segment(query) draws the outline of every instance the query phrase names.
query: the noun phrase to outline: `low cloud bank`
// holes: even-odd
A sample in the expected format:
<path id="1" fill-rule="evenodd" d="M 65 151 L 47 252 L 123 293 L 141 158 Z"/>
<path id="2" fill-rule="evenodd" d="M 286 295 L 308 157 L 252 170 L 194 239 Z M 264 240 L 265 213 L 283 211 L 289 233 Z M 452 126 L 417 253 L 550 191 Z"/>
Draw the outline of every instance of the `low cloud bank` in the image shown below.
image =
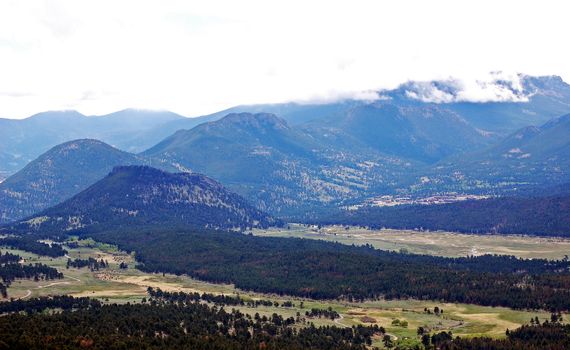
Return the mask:
<path id="1" fill-rule="evenodd" d="M 536 92 L 531 85 L 526 82 L 527 76 L 521 74 L 511 75 L 498 72 L 493 72 L 483 79 L 469 80 L 463 79 L 461 80 L 452 78 L 444 80 L 421 82 L 408 82 L 397 88 L 404 93 L 406 97 L 430 103 L 478 102 L 528 102 L 529 98 Z"/>

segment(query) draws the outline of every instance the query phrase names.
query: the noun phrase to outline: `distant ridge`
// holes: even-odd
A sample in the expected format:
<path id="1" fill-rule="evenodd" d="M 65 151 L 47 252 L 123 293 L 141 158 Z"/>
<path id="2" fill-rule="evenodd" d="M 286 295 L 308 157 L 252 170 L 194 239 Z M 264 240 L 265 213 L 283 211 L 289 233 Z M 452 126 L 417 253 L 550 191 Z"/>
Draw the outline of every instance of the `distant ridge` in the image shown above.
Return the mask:
<path id="1" fill-rule="evenodd" d="M 78 139 L 90 138 L 99 140 L 124 151 L 135 153 L 151 147 L 172 132 L 161 133 L 160 128 L 165 124 L 182 121 L 183 122 L 190 119 L 169 111 L 158 111 L 131 109 L 126 109 L 111 114 L 99 116 L 86 116 L 76 111 L 49 111 L 36 114 L 28 118 L 19 120 L 9 119 L 0 119 L 0 171 L 10 174 L 20 170 L 31 161 L 58 144 Z"/>

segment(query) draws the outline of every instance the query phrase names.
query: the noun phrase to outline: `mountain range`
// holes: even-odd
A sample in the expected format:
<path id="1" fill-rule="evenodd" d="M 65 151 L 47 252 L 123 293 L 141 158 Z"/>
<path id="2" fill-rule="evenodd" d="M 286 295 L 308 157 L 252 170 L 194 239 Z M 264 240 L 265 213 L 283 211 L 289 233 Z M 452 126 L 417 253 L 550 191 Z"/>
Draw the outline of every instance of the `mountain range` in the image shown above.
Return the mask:
<path id="1" fill-rule="evenodd" d="M 0 184 L 0 223 L 20 219 L 68 199 L 94 183 L 118 165 L 147 164 L 167 171 L 198 172 L 213 178 L 248 200 L 257 208 L 284 217 L 295 216 L 301 213 L 360 204 L 378 195 L 392 194 L 416 196 L 447 192 L 501 195 L 555 186 L 569 182 L 570 97 L 570 86 L 557 77 L 521 77 L 521 87 L 500 81 L 493 82 L 516 99 L 498 102 L 467 102 L 461 99 L 461 88 L 455 81 L 409 82 L 393 90 L 378 91 L 379 98 L 373 101 L 349 100 L 323 104 L 281 104 L 240 106 L 198 118 L 185 118 L 174 113 L 126 110 L 105 116 L 87 117 L 75 112 L 47 112 L 22 120 L 0 120 L 0 134 L 7 140 L 0 145 L 0 170 L 8 174 L 23 164 L 27 166 Z M 27 160 L 52 144 L 77 135 L 91 135 L 110 144 L 94 140 L 73 141 L 55 147 L 28 164 Z"/>
<path id="2" fill-rule="evenodd" d="M 15 230 L 22 231 L 60 232 L 87 231 L 94 229 L 114 229 L 127 226 L 148 226 L 173 227 L 180 226 L 204 229 L 243 229 L 278 225 L 279 221 L 252 207 L 241 197 L 227 190 L 219 183 L 205 176 L 194 173 L 170 173 L 146 166 L 121 166 L 115 168 L 105 177 L 71 198 L 11 226 L 10 232 Z"/>
<path id="3" fill-rule="evenodd" d="M 558 76 L 536 76 L 518 75 L 518 81 L 509 81 L 498 79 L 492 82 L 478 82 L 478 88 L 492 91 L 496 100 L 478 101 L 470 100 L 461 95 L 465 92 L 460 83 L 452 79 L 440 81 L 420 82 L 407 82 L 396 89 L 381 92 L 391 103 L 402 104 L 435 104 L 442 105 L 460 115 L 473 126 L 479 129 L 505 136 L 521 128 L 531 125 L 537 126 L 545 123 L 552 118 L 567 114 L 570 110 L 570 85 L 565 82 Z"/>
<path id="4" fill-rule="evenodd" d="M 494 136 L 503 137 L 523 127 L 541 125 L 550 119 L 570 112 L 570 86 L 557 76 L 536 77 L 520 75 L 521 88 L 512 87 L 509 82 L 498 80 L 493 83 L 516 96 L 519 100 L 494 102 L 468 102 L 460 98 L 460 88 L 455 80 L 423 82 L 408 82 L 395 89 L 377 91 L 378 97 L 375 101 L 353 100 L 312 104 L 290 103 L 247 105 L 238 106 L 201 117 L 187 118 L 171 112 L 128 109 L 102 116 L 87 116 L 75 111 L 56 111 L 40 113 L 22 120 L 0 119 L 0 137 L 3 141 L 0 145 L 0 178 L 9 176 L 52 147 L 64 142 L 84 138 L 98 139 L 124 151 L 138 153 L 151 147 L 178 130 L 191 128 L 202 123 L 218 120 L 231 113 L 272 113 L 282 118 L 292 127 L 302 127 L 306 124 L 310 124 L 309 128 L 318 133 L 326 128 L 337 129 L 348 116 L 369 112 L 371 108 L 381 114 L 387 110 L 379 107 L 387 106 L 405 113 L 430 114 L 430 110 L 463 120 L 489 139 Z M 446 149 L 427 150 L 429 160 L 449 153 Z M 426 142 L 425 147 L 438 147 L 425 140 L 425 135 L 419 135 L 419 142 Z M 375 125 L 363 124 L 362 129 L 369 130 Z M 482 140 L 474 140 L 478 145 Z M 413 133 L 411 142 L 415 142 Z"/>

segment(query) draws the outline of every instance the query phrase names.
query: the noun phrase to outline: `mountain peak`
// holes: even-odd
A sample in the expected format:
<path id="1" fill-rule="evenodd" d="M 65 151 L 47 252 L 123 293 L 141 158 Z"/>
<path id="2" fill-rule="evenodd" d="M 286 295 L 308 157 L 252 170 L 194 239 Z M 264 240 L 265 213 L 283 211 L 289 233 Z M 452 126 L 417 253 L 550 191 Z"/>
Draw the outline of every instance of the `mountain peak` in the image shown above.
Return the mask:
<path id="1" fill-rule="evenodd" d="M 286 121 L 278 117 L 274 114 L 270 113 L 231 113 L 226 116 L 218 121 L 213 123 L 218 123 L 221 125 L 236 125 L 240 127 L 249 127 L 260 128 L 269 127 L 277 129 L 288 129 L 289 127 Z"/>
<path id="2" fill-rule="evenodd" d="M 55 146 L 40 156 L 36 161 L 41 161 L 46 159 L 50 159 L 58 155 L 68 157 L 73 153 L 75 153 L 80 157 L 85 157 L 86 159 L 90 156 L 97 156 L 100 152 L 123 153 L 123 152 L 103 142 L 96 139 L 78 139 L 69 141 Z"/>
<path id="3" fill-rule="evenodd" d="M 75 110 L 53 110 L 51 111 L 47 111 L 38 113 L 31 116 L 27 118 L 28 120 L 49 119 L 55 119 L 53 118 L 61 119 L 82 118 L 86 116 Z"/>
<path id="4" fill-rule="evenodd" d="M 77 139 L 68 141 L 58 145 L 54 146 L 53 149 L 55 149 L 63 147 L 74 147 L 85 146 L 98 145 L 110 147 L 112 147 L 107 144 L 99 140 L 90 138 L 84 138 L 80 139 Z"/>

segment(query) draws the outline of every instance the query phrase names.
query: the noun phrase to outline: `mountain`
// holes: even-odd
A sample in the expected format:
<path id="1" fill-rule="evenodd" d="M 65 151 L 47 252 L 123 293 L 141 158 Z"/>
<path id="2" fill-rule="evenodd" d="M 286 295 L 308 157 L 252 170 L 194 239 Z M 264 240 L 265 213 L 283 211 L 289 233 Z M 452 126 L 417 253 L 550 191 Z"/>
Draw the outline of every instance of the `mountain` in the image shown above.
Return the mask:
<path id="1" fill-rule="evenodd" d="M 431 162 L 457 150 L 471 149 L 505 136 L 523 127 L 541 125 L 550 119 L 570 112 L 570 86 L 557 76 L 536 77 L 519 75 L 516 82 L 497 79 L 490 83 L 481 84 L 480 88 L 490 92 L 495 99 L 477 102 L 464 98 L 461 84 L 454 80 L 404 83 L 395 89 L 378 91 L 376 101 L 346 99 L 341 101 L 317 103 L 282 103 L 238 106 L 197 118 L 185 118 L 169 111 L 151 111 L 128 109 L 103 116 L 85 116 L 75 111 L 44 112 L 23 120 L 0 119 L 0 177 L 13 173 L 50 148 L 63 142 L 81 138 L 91 138 L 98 139 L 125 151 L 136 153 L 145 150 L 181 129 L 190 129 L 202 123 L 216 121 L 231 113 L 269 113 L 278 115 L 292 127 L 308 127 L 317 136 L 325 134 L 334 139 L 348 139 L 360 141 L 359 137 L 375 131 L 376 124 L 354 124 L 365 131 L 350 139 L 351 134 L 338 133 L 338 129 L 343 129 L 347 120 L 362 113 L 368 115 L 377 108 L 380 115 L 386 114 L 390 108 L 396 113 L 393 118 L 416 112 L 420 115 L 413 121 L 406 117 L 403 123 L 411 123 L 412 132 L 395 135 L 396 147 L 403 147 L 414 157 L 425 157 L 421 160 Z M 459 136 L 468 135 L 465 143 L 458 143 L 441 140 L 440 135 L 417 131 L 431 124 L 416 122 L 429 113 L 439 114 L 438 119 L 446 115 L 451 120 L 462 120 L 481 135 L 463 129 L 457 123 L 452 130 L 460 130 Z M 393 154 L 392 150 L 388 149 L 388 154 Z"/>
<path id="2" fill-rule="evenodd" d="M 400 107 L 439 107 L 453 113 L 481 131 L 505 136 L 523 127 L 531 125 L 539 126 L 551 119 L 570 112 L 570 86 L 558 76 L 531 76 L 520 74 L 512 81 L 506 80 L 498 76 L 492 82 L 477 82 L 477 88 L 486 91 L 488 100 L 477 101 L 467 96 L 461 82 L 454 79 L 429 81 L 412 81 L 404 83 L 396 88 L 377 91 L 378 99 L 374 101 L 348 99 L 334 102 L 312 103 L 288 103 L 245 105 L 236 106 L 204 117 L 203 121 L 214 121 L 232 113 L 273 113 L 287 121 L 288 125 L 295 126 L 326 119 L 341 118 L 356 108 L 382 103 Z"/>
<path id="3" fill-rule="evenodd" d="M 218 120 L 229 114 L 250 113 L 256 114 L 263 113 L 275 114 L 284 120 L 290 125 L 294 127 L 311 121 L 329 117 L 343 115 L 349 110 L 355 107 L 367 104 L 369 102 L 358 100 L 349 100 L 351 99 L 334 102 L 320 103 L 298 103 L 294 102 L 267 104 L 241 105 L 220 111 L 203 117 L 193 119 L 201 119 L 205 121 L 213 121 Z"/>
<path id="4" fill-rule="evenodd" d="M 452 79 L 444 81 L 410 82 L 403 84 L 396 89 L 382 91 L 379 93 L 392 103 L 400 105 L 440 105 L 455 112 L 475 127 L 486 131 L 506 135 L 524 127 L 532 125 L 537 126 L 546 122 L 551 119 L 570 112 L 570 85 L 565 82 L 558 76 L 541 76 L 537 77 L 519 74 L 514 80 L 505 80 L 498 77 L 492 82 L 477 82 L 476 90 L 482 91 L 492 100 L 482 101 L 472 101 L 464 95 L 469 94 L 460 82 Z"/>
<path id="5" fill-rule="evenodd" d="M 99 139 L 110 144 L 119 149 L 130 152 L 135 153 L 139 152 L 150 147 L 169 135 L 158 132 L 164 125 L 171 123 L 192 121 L 192 118 L 187 118 L 169 111 L 162 111 L 131 109 L 127 109 L 101 116 L 89 117 L 88 119 L 90 130 L 98 130 L 96 135 L 90 135 L 87 137 Z"/>
<path id="6" fill-rule="evenodd" d="M 536 77 L 521 75 L 510 81 L 498 77 L 490 82 L 478 82 L 478 88 L 491 95 L 491 101 L 471 102 L 461 83 L 455 80 L 404 83 L 395 89 L 378 91 L 378 99 L 374 101 L 353 100 L 316 104 L 285 103 L 238 106 L 196 119 L 202 121 L 216 121 L 228 114 L 252 113 L 256 114 L 263 113 L 275 114 L 287 122 L 292 128 L 301 129 L 326 147 L 340 148 L 344 151 L 358 149 L 365 152 L 374 151 L 386 155 L 409 159 L 424 163 L 433 163 L 452 155 L 473 152 L 487 147 L 522 127 L 540 125 L 555 117 L 570 112 L 570 86 L 557 76 Z M 177 126 L 187 128 L 196 124 L 183 125 L 177 122 Z"/>
<path id="7" fill-rule="evenodd" d="M 461 174 L 463 181 L 478 182 L 482 185 L 494 183 L 502 183 L 506 187 L 518 187 L 522 189 L 531 186 L 555 185 L 570 182 L 570 114 L 553 119 L 539 127 L 529 126 L 519 130 L 489 148 L 441 162 L 436 172 L 440 176 L 447 174 Z"/>
<path id="8" fill-rule="evenodd" d="M 552 195 L 563 192 L 563 186 L 570 182 L 570 115 L 561 116 L 539 126 L 527 126 L 516 131 L 488 147 L 447 157 L 429 167 L 425 167 L 416 172 L 416 179 L 411 187 L 416 196 L 447 192 L 480 194 L 505 196 L 540 195 L 546 191 Z"/>
<path id="9" fill-rule="evenodd" d="M 136 156 L 116 149 L 100 141 L 87 139 L 67 142 L 54 147 L 30 163 L 21 170 L 0 184 L 0 223 L 19 219 L 25 217 L 56 204 L 78 193 L 106 175 L 114 166 L 121 165 L 142 164 L 142 160 Z"/>
<path id="10" fill-rule="evenodd" d="M 470 151 L 486 146 L 497 139 L 479 130 L 472 126 L 458 114 L 440 105 L 410 105 L 404 106 L 384 101 L 378 101 L 347 110 L 344 114 L 336 115 L 314 121 L 305 125 L 304 130 L 323 143 L 333 146 L 343 146 L 343 149 L 369 149 L 384 154 L 425 163 L 432 163 L 451 155 Z"/>
<path id="11" fill-rule="evenodd" d="M 525 159 L 545 161 L 556 158 L 559 162 L 563 156 L 567 162 L 570 157 L 570 114 L 568 114 L 551 120 L 539 127 L 528 126 L 511 135 L 500 143 L 487 151 L 488 157 L 501 158 L 509 160 L 516 159 Z"/>
<path id="12" fill-rule="evenodd" d="M 149 156 L 160 154 L 193 170 L 206 173 L 222 181 L 263 181 L 264 173 L 274 171 L 275 164 L 292 157 L 311 159 L 315 157 L 311 149 L 319 147 L 312 139 L 302 133 L 290 128 L 284 120 L 272 114 L 259 114 L 242 113 L 238 114 L 230 114 L 218 121 L 200 125 L 190 130 L 180 130 L 144 153 Z"/>
<path id="13" fill-rule="evenodd" d="M 16 224 L 15 228 L 31 230 L 40 229 L 44 232 L 55 232 L 79 230 L 92 230 L 116 228 L 127 226 L 147 225 L 174 226 L 181 225 L 199 228 L 226 229 L 262 227 L 278 224 L 276 220 L 252 207 L 241 197 L 225 189 L 221 184 L 203 175 L 192 173 L 170 173 L 146 166 L 120 166 L 114 168 L 108 175 L 88 188 L 62 203 L 41 212 Z"/>
<path id="14" fill-rule="evenodd" d="M 0 119 L 0 174 L 10 174 L 21 169 L 27 164 L 44 152 L 61 143 L 77 139 L 89 138 L 101 140 L 125 151 L 134 152 L 139 152 L 155 144 L 170 133 L 151 132 L 167 122 L 184 121 L 188 119 L 174 113 L 166 111 L 153 111 L 126 109 L 112 114 L 100 116 L 86 116 L 76 111 L 61 111 L 43 112 L 22 120 Z"/>
<path id="15" fill-rule="evenodd" d="M 284 120 L 272 114 L 262 113 L 240 113 L 228 115 L 217 121 L 202 124 L 190 130 L 181 130 L 142 154 L 160 164 L 173 164 L 183 170 L 190 170 L 207 174 L 247 198 L 260 209 L 282 215 L 292 211 L 304 210 L 309 207 L 322 207 L 333 206 L 345 200 L 352 200 L 375 188 L 381 187 L 402 178 L 411 165 L 397 158 L 385 156 L 373 151 L 364 154 L 344 151 L 322 144 L 311 135 L 298 128 L 292 127 Z"/>
<path id="16" fill-rule="evenodd" d="M 219 120 L 199 125 L 192 129 L 179 131 L 142 154 L 157 165 L 170 164 L 183 171 L 189 170 L 207 174 L 247 198 L 260 209 L 277 215 L 297 217 L 307 211 L 317 212 L 336 207 L 362 203 L 374 196 L 385 194 L 398 194 L 418 196 L 444 192 L 486 194 L 507 193 L 523 187 L 544 187 L 570 181 L 565 167 L 569 153 L 567 147 L 568 138 L 567 117 L 556 119 L 539 127 L 529 127 L 521 132 L 532 138 L 527 140 L 518 134 L 504 138 L 481 131 L 444 105 L 428 104 L 402 106 L 382 101 L 355 106 L 342 113 L 291 127 L 284 119 L 268 113 L 233 113 Z M 526 145 L 516 146 L 515 141 Z"/>

